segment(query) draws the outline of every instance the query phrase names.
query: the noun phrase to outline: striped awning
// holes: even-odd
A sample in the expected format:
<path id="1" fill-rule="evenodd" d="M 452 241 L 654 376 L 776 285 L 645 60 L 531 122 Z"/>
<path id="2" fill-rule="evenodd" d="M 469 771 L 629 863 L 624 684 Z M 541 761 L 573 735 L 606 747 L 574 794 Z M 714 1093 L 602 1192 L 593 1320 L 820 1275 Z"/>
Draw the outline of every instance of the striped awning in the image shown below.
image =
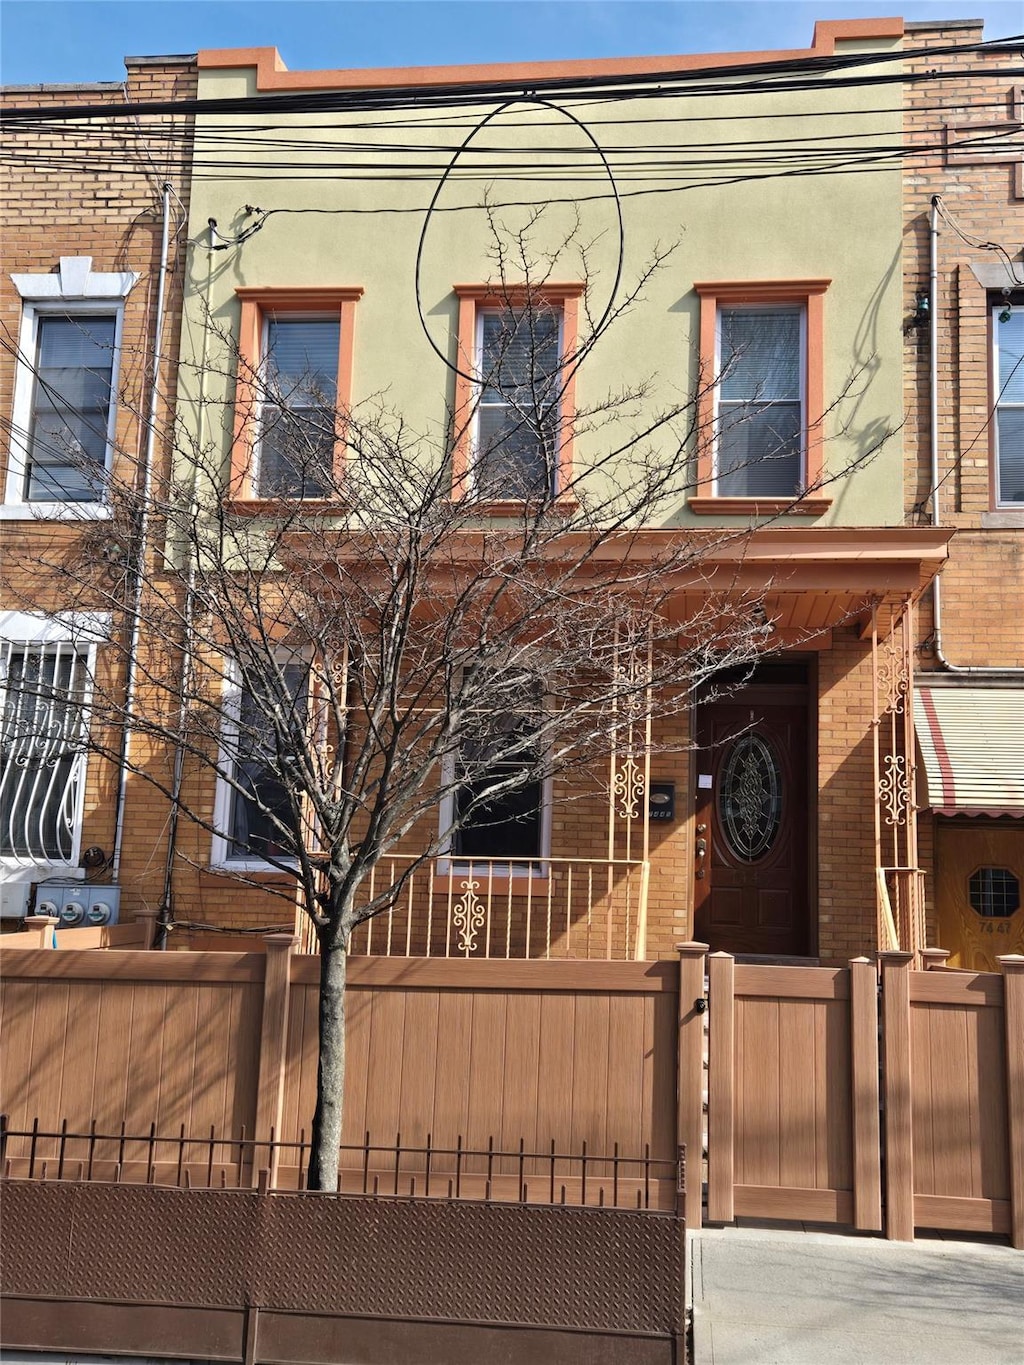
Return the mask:
<path id="1" fill-rule="evenodd" d="M 915 695 L 915 726 L 923 763 L 921 805 L 941 815 L 1009 815 L 1024 819 L 1024 687 L 918 686 Z"/>

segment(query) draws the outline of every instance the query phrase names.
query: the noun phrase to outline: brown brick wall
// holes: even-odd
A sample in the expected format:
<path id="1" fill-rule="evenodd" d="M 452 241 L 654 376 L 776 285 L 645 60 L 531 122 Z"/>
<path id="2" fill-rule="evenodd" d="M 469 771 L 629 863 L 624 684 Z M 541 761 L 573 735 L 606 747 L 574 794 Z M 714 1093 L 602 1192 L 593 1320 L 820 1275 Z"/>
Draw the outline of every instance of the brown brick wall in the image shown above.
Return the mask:
<path id="1" fill-rule="evenodd" d="M 172 185 L 172 263 L 168 279 L 163 368 L 157 414 L 158 460 L 170 454 L 163 436 L 175 397 L 177 339 L 180 332 L 185 231 L 191 168 L 191 117 L 178 115 L 84 124 L 70 122 L 5 132 L 6 160 L 0 171 L 0 227 L 5 251 L 0 283 L 0 487 L 6 484 L 9 429 L 22 306 L 9 274 L 56 272 L 61 256 L 91 256 L 94 272 L 133 270 L 140 276 L 125 303 L 115 453 L 117 479 L 133 482 L 144 437 L 142 417 L 149 399 L 154 317 L 161 244 L 163 183 Z M 103 522 L 76 525 L 53 521 L 0 521 L 0 608 L 29 610 L 69 605 L 75 594 L 70 570 L 78 555 L 100 553 Z M 187 58 L 128 62 L 126 84 L 68 88 L 9 87 L 0 96 L 6 110 L 196 97 L 196 64 Z M 122 903 L 125 913 L 159 898 L 164 859 L 165 803 L 136 781 L 129 784 Z M 95 845 L 112 852 L 117 782 L 114 766 L 94 756 L 87 770 L 82 846 Z M 79 600 L 81 606 L 107 605 Z"/>
<path id="2" fill-rule="evenodd" d="M 957 529 L 941 584 L 943 653 L 953 665 L 1024 666 L 1024 507 L 1011 515 L 1020 523 L 1012 527 L 992 526 L 994 502 L 992 478 L 989 304 L 992 298 L 971 267 L 999 264 L 999 253 L 963 241 L 949 224 L 940 222 L 938 258 L 938 418 L 941 522 Z M 936 193 L 958 228 L 976 243 L 1001 243 L 1024 280 L 1021 245 L 1024 234 L 1024 172 L 1019 164 L 949 164 L 945 150 L 946 129 L 1009 121 L 1014 111 L 1014 88 L 1020 88 L 1018 49 L 933 58 L 931 48 L 980 42 L 983 27 L 913 25 L 907 34 L 909 72 L 928 70 L 938 61 L 958 74 L 947 80 L 906 84 L 905 130 L 909 145 L 923 150 L 905 163 L 904 279 L 906 317 L 913 315 L 916 298 L 928 290 L 930 204 Z M 911 525 L 930 521 L 929 493 L 928 332 L 922 329 L 908 332 L 905 364 L 907 517 Z M 930 593 L 918 615 L 919 669 L 939 667 L 931 641 L 933 627 Z"/>

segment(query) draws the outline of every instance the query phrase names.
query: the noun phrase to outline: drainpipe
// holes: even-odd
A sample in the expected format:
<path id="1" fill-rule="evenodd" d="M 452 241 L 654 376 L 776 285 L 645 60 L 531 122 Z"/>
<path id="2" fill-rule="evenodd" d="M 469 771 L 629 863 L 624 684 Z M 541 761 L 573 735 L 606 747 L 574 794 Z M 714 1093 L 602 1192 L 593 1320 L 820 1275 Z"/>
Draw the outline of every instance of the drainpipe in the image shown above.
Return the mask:
<path id="1" fill-rule="evenodd" d="M 131 720 L 135 701 L 137 669 L 136 665 L 140 636 L 140 618 L 144 585 L 153 479 L 153 463 L 165 310 L 166 283 L 168 268 L 171 184 L 165 182 L 162 187 L 162 232 L 150 388 L 143 453 L 142 494 L 135 562 L 132 620 L 129 646 L 126 661 L 124 720 L 121 737 L 112 873 L 114 881 L 118 881 L 123 845 L 127 779 L 131 732 Z"/>
<path id="2" fill-rule="evenodd" d="M 167 948 L 168 932 L 173 924 L 173 877 L 179 827 L 184 774 L 185 746 L 180 737 L 175 746 L 170 798 L 170 811 L 167 836 L 163 886 L 155 931 L 154 947 L 162 950 Z M 179 730 L 183 735 L 187 717 L 190 679 L 193 665 L 193 637 L 198 546 L 188 548 L 189 560 L 185 583 L 182 636 L 182 687 L 179 702 Z M 202 354 L 199 369 L 196 442 L 199 448 L 203 445 L 206 415 L 206 379 L 208 370 L 210 330 L 208 310 L 204 322 Z M 206 299 L 209 295 L 212 252 L 215 248 L 215 225 L 211 219 L 207 255 Z M 192 471 L 189 516 L 193 520 L 197 514 L 196 501 L 196 469 Z"/>
<path id="3" fill-rule="evenodd" d="M 931 501 L 932 522 L 935 527 L 941 526 L 939 454 L 938 399 L 938 221 L 940 195 L 932 195 L 929 240 L 929 400 Z M 958 677 L 1018 680 L 1024 676 L 1024 667 L 963 666 L 952 663 L 944 656 L 942 645 L 941 572 L 933 580 L 933 644 L 935 657 L 941 669 Z"/>

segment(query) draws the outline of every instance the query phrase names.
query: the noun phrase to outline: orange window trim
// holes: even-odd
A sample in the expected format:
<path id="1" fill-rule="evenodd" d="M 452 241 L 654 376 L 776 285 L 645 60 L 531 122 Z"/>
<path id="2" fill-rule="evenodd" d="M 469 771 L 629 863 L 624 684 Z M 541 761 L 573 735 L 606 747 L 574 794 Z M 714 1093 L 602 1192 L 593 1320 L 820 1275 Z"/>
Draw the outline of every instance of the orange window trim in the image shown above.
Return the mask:
<path id="1" fill-rule="evenodd" d="M 831 504 L 831 498 L 820 490 L 823 467 L 823 420 L 825 409 L 823 358 L 824 332 L 824 295 L 832 282 L 829 278 L 773 281 L 720 281 L 695 283 L 693 287 L 700 299 L 697 487 L 687 504 L 693 513 L 755 515 L 786 513 L 798 515 L 821 515 Z M 721 305 L 776 303 L 802 306 L 806 315 L 806 361 L 804 383 L 804 484 L 811 492 L 802 498 L 731 498 L 714 495 L 714 424 L 717 377 L 717 319 Z"/>
<path id="2" fill-rule="evenodd" d="M 335 451 L 335 472 L 340 475 L 345 451 L 344 414 L 351 403 L 355 308 L 364 291 L 360 286 L 317 288 L 281 288 L 241 287 L 235 291 L 241 306 L 229 497 L 233 500 L 251 500 L 256 497 L 253 480 L 257 414 L 259 402 L 257 378 L 262 360 L 262 339 L 264 322 L 268 315 L 294 313 L 338 313 L 340 317 L 340 340 L 337 379 L 338 430 Z"/>
<path id="3" fill-rule="evenodd" d="M 473 427 L 475 382 L 471 378 L 477 371 L 476 339 L 478 314 L 481 309 L 522 306 L 531 300 L 560 306 L 562 314 L 562 359 L 576 355 L 579 330 L 578 300 L 585 293 L 586 284 L 578 282 L 546 283 L 535 287 L 527 285 L 461 284 L 452 287 L 459 301 L 458 342 L 454 411 L 454 443 L 452 461 L 452 500 L 463 500 L 469 489 Z M 561 393 L 559 423 L 560 436 L 557 460 L 556 495 L 571 486 L 576 377 L 577 365 L 572 363 Z M 513 505 L 502 502 L 501 510 L 506 511 Z"/>

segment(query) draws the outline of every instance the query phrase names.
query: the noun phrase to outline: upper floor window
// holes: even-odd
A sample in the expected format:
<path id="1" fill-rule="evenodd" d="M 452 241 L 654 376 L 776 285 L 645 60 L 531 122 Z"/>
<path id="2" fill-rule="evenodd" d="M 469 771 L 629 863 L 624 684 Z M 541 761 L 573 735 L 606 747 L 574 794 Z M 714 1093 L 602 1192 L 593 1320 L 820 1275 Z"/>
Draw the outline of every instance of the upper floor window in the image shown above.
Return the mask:
<path id="1" fill-rule="evenodd" d="M 1024 304 L 1008 305 L 1001 303 L 992 310 L 993 370 L 995 394 L 995 419 L 993 429 L 995 452 L 994 462 L 997 506 L 1024 506 Z"/>
<path id="2" fill-rule="evenodd" d="M 556 460 L 559 420 L 561 310 L 545 305 L 537 309 L 481 309 L 478 318 L 477 365 L 480 381 L 472 464 L 473 489 L 484 497 L 522 499 L 549 497 L 555 490 Z"/>
<path id="3" fill-rule="evenodd" d="M 33 392 L 27 433 L 23 496 L 29 502 L 100 500 L 103 492 L 103 476 L 111 440 L 112 390 L 115 368 L 117 315 L 100 313 L 37 313 Z"/>
<path id="4" fill-rule="evenodd" d="M 719 376 L 715 430 L 715 492 L 720 496 L 766 496 L 795 498 L 802 490 L 805 416 L 805 312 L 802 307 L 720 307 L 718 314 L 717 372 Z"/>
<path id="5" fill-rule="evenodd" d="M 789 282 L 696 284 L 701 299 L 698 488 L 688 503 L 692 511 L 751 514 L 787 511 L 817 515 L 831 504 L 822 492 L 823 336 L 823 296 L 830 282 L 821 279 Z"/>
<path id="6" fill-rule="evenodd" d="M 77 508 L 80 515 L 97 515 L 88 505 L 103 505 L 114 455 L 123 301 L 138 277 L 132 272 L 93 273 L 90 257 L 62 258 L 58 273 L 16 274 L 11 277 L 24 302 L 13 403 L 4 514 L 8 516 L 60 516 L 66 509 Z"/>
<path id="7" fill-rule="evenodd" d="M 362 292 L 361 288 L 316 290 L 240 289 L 241 315 L 231 493 L 237 498 L 265 500 L 287 498 L 327 499 L 339 497 L 345 417 L 351 394 L 352 351 L 355 305 Z"/>
<path id="8" fill-rule="evenodd" d="M 456 386 L 456 439 L 453 463 L 453 497 L 475 497 L 491 504 L 520 503 L 564 496 L 571 484 L 572 427 L 575 414 L 575 358 L 578 324 L 577 302 L 584 285 L 547 285 L 537 290 L 467 286 L 455 287 L 460 299 L 459 370 Z"/>

